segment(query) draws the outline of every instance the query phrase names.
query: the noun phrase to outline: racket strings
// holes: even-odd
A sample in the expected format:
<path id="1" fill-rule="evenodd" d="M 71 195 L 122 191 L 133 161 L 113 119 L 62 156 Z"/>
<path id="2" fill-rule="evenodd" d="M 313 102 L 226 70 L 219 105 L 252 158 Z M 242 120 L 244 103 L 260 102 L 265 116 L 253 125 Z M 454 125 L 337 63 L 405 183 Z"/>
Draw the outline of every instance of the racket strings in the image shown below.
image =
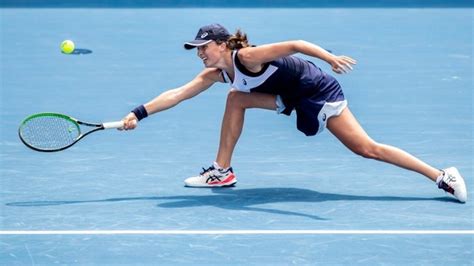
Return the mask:
<path id="1" fill-rule="evenodd" d="M 61 117 L 51 116 L 39 116 L 26 121 L 22 126 L 20 130 L 21 137 L 25 142 L 34 147 L 45 150 L 52 150 L 61 148 L 72 144 L 80 136 L 80 130 L 75 122 Z"/>

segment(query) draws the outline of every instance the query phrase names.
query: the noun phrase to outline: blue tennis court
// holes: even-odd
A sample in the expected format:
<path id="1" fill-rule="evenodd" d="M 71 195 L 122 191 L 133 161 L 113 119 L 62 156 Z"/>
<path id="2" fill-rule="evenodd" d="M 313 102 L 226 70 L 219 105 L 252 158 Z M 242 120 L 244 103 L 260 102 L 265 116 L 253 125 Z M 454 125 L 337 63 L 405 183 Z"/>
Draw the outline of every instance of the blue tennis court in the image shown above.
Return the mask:
<path id="1" fill-rule="evenodd" d="M 215 159 L 228 87 L 222 83 L 177 107 L 143 120 L 137 130 L 126 132 L 111 130 L 89 136 L 68 150 L 56 153 L 39 153 L 26 148 L 18 138 L 18 124 L 29 114 L 41 112 L 59 112 L 92 122 L 118 121 L 133 108 L 172 88 L 182 85 L 202 70 L 202 64 L 194 51 L 184 51 L 182 43 L 194 37 L 199 26 L 215 22 L 221 23 L 231 31 L 241 27 L 254 45 L 299 38 L 316 43 L 336 54 L 345 54 L 359 60 L 353 72 L 336 76 L 342 85 L 352 111 L 373 139 L 404 149 L 436 167 L 456 166 L 464 176 L 469 192 L 473 191 L 473 12 L 472 8 L 177 8 L 5 8 L 1 8 L 0 197 L 0 264 L 5 265 L 114 265 L 118 264 L 135 265 L 300 265 L 333 264 L 473 265 L 474 223 L 472 198 L 462 205 L 420 175 L 382 163 L 361 158 L 351 153 L 327 131 L 315 137 L 306 137 L 295 128 L 295 114 L 289 117 L 262 110 L 247 110 L 244 130 L 233 157 L 233 166 L 239 181 L 235 188 L 201 189 L 183 187 L 183 179 L 196 174 Z M 64 39 L 72 39 L 81 53 L 67 55 L 60 52 L 59 45 Z M 330 67 L 321 61 L 310 59 L 326 71 L 331 72 Z"/>

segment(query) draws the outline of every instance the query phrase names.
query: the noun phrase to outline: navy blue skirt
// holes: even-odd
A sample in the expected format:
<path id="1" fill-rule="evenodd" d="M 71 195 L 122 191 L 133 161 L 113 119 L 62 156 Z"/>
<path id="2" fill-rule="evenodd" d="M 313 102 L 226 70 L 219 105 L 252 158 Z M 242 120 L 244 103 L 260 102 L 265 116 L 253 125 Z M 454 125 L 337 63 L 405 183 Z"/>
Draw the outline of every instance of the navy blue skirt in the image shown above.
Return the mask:
<path id="1" fill-rule="evenodd" d="M 341 87 L 335 78 L 325 73 L 324 74 L 324 78 L 316 85 L 317 89 L 314 94 L 299 100 L 295 105 L 295 110 L 297 114 L 297 128 L 307 136 L 312 136 L 323 130 L 320 129 L 324 128 L 321 123 L 325 124 L 330 117 L 336 115 L 340 114 L 347 104 Z M 326 110 L 333 108 L 330 106 L 338 106 L 336 108 L 342 108 L 339 110 Z M 337 103 L 340 102 L 345 102 L 341 105 L 326 104 L 329 103 Z M 320 113 L 323 109 L 324 113 Z"/>

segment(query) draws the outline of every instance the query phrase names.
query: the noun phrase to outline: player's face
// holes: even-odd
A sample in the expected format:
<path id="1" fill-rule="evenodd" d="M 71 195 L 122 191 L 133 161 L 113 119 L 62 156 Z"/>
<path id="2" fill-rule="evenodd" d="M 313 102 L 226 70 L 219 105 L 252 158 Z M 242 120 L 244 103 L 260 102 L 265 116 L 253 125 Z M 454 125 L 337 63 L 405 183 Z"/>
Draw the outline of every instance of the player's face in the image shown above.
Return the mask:
<path id="1" fill-rule="evenodd" d="M 206 67 L 216 67 L 217 63 L 220 61 L 221 55 L 220 46 L 214 41 L 211 42 L 205 45 L 197 47 L 197 54 L 200 59 L 201 57 L 201 59 Z"/>

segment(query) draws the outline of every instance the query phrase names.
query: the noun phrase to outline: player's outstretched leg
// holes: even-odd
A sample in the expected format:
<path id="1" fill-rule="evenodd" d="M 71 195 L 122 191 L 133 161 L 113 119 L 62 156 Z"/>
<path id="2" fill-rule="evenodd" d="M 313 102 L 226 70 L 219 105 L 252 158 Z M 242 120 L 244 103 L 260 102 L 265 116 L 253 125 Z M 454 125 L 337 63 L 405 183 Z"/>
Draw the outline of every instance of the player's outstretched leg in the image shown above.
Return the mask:
<path id="1" fill-rule="evenodd" d="M 374 159 L 385 162 L 413 171 L 417 172 L 427 177 L 438 184 L 438 187 L 454 195 L 460 201 L 464 203 L 467 199 L 466 187 L 463 178 L 455 168 L 449 168 L 445 170 L 440 170 L 433 167 L 410 154 L 396 147 L 378 143 L 371 139 L 360 125 L 347 107 L 340 115 L 330 118 L 327 123 L 327 128 L 348 148 L 355 153 L 366 158 Z"/>

